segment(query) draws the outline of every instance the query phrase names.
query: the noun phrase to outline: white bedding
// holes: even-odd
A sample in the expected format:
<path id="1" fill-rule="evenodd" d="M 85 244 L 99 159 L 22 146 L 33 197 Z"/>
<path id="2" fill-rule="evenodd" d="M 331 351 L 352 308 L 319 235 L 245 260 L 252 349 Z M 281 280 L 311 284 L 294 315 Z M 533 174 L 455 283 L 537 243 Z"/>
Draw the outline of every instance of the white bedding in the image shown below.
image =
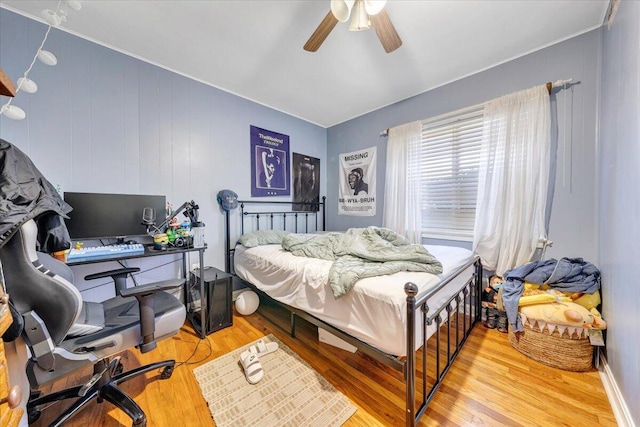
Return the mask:
<path id="1" fill-rule="evenodd" d="M 358 281 L 349 293 L 336 300 L 327 282 L 331 261 L 295 256 L 282 249 L 280 245 L 267 245 L 249 248 L 239 245 L 235 249 L 234 264 L 236 274 L 280 302 L 305 311 L 347 333 L 389 354 L 401 356 L 406 355 L 406 297 L 404 286 L 406 282 L 414 282 L 419 288 L 419 297 L 472 259 L 471 250 L 455 247 L 426 245 L 427 249 L 443 264 L 443 273 L 436 275 L 427 273 L 401 272 L 392 275 L 366 278 Z M 475 271 L 472 264 L 445 289 L 460 288 Z M 454 292 L 445 290 L 438 293 L 430 306 L 436 308 Z M 416 339 L 423 335 L 419 323 L 416 328 Z M 421 338 L 417 341 L 416 349 L 421 345 Z"/>

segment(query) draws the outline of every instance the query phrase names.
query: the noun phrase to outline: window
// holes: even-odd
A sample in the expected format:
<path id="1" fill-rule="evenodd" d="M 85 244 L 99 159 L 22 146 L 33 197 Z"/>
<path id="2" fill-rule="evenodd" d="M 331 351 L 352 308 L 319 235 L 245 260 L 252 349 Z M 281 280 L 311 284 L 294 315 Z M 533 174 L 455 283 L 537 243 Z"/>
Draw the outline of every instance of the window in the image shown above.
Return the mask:
<path id="1" fill-rule="evenodd" d="M 421 141 L 419 149 L 419 165 L 413 171 L 418 171 L 420 184 L 422 229 L 427 237 L 457 240 L 472 240 L 475 217 L 480 153 L 483 125 L 483 105 L 478 105 L 427 120 L 423 123 Z"/>

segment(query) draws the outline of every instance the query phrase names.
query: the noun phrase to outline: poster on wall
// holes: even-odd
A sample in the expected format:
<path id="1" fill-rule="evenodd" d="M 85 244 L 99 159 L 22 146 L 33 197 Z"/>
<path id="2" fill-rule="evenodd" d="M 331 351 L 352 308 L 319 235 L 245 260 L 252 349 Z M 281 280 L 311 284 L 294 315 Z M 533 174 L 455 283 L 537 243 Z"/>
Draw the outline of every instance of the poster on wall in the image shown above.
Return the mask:
<path id="1" fill-rule="evenodd" d="M 293 152 L 292 166 L 293 172 L 293 210 L 298 211 L 311 211 L 315 212 L 319 211 L 319 205 L 313 205 L 307 203 L 319 203 L 320 185 L 320 159 Z"/>
<path id="2" fill-rule="evenodd" d="M 289 161 L 289 136 L 263 129 L 254 126 L 250 126 L 251 162 L 251 197 L 278 196 L 286 196 L 290 195 L 289 179 L 290 174 Z"/>
<path id="3" fill-rule="evenodd" d="M 340 154 L 338 215 L 362 216 L 375 216 L 376 212 L 375 193 L 376 195 L 376 147 L 372 147 L 367 149 L 346 153 Z"/>

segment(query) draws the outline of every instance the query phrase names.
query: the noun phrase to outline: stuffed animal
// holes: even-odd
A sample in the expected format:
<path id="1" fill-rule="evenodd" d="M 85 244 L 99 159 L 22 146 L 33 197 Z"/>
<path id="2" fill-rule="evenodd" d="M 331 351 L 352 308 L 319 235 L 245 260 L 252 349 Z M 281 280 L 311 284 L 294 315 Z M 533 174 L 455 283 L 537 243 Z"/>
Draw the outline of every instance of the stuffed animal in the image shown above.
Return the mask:
<path id="1" fill-rule="evenodd" d="M 481 297 L 482 304 L 485 320 L 483 324 L 486 328 L 493 329 L 497 328 L 499 332 L 508 333 L 506 312 L 498 308 L 499 302 L 499 291 L 504 281 L 502 277 L 497 275 L 490 276 L 488 285 L 483 289 Z"/>
<path id="2" fill-rule="evenodd" d="M 551 324 L 585 328 L 606 329 L 606 322 L 600 317 L 598 312 L 594 307 L 591 311 L 580 305 L 573 302 L 563 301 L 555 302 L 520 306 L 519 311 L 530 321 L 543 321 Z"/>
<path id="3" fill-rule="evenodd" d="M 599 290 L 591 294 L 564 292 L 550 288 L 547 284 L 539 285 L 525 282 L 523 295 L 519 299 L 519 311 L 532 320 L 540 320 L 554 324 L 568 326 L 601 329 L 606 329 L 606 324 L 596 307 L 600 304 L 601 300 Z"/>

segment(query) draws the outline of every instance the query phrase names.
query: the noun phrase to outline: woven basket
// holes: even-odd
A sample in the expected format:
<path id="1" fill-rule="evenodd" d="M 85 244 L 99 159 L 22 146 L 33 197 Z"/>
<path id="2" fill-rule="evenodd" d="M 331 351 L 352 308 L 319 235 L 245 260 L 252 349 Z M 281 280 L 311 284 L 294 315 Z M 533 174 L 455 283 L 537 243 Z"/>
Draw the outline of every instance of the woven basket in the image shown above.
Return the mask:
<path id="1" fill-rule="evenodd" d="M 568 329 L 547 324 L 540 328 L 536 322 L 532 325 L 525 321 L 524 331 L 515 333 L 510 329 L 508 334 L 511 345 L 525 355 L 537 361 L 549 366 L 565 370 L 579 372 L 591 370 L 593 361 L 593 348 L 587 334 L 582 334 L 571 333 Z"/>

